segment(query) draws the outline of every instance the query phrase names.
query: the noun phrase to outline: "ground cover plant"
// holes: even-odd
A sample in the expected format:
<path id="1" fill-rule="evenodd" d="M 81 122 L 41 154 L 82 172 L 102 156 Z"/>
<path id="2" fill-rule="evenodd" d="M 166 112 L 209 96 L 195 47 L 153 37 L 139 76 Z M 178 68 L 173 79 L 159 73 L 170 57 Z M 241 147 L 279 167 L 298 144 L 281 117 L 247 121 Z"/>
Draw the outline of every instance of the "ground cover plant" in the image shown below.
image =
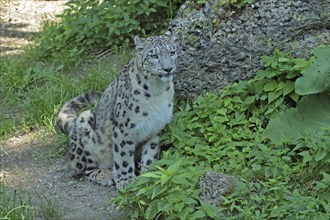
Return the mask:
<path id="1" fill-rule="evenodd" d="M 138 177 L 137 181 L 121 193 L 114 201 L 119 205 L 130 205 L 133 211 L 130 216 L 135 219 L 199 219 L 203 218 L 228 219 L 328 219 L 330 215 L 329 197 L 330 170 L 330 150 L 328 145 L 330 142 L 329 81 L 316 80 L 310 84 L 310 78 L 321 79 L 329 78 L 329 59 L 330 47 L 315 48 L 313 57 L 309 60 L 291 57 L 289 53 L 282 53 L 277 49 L 272 56 L 262 56 L 265 69 L 258 71 L 253 79 L 232 84 L 224 88 L 218 93 L 210 93 L 199 98 L 191 104 L 181 104 L 166 132 L 162 137 L 163 144 L 169 144 L 173 147 L 164 153 L 162 157 L 150 171 Z M 207 171 L 214 171 L 236 176 L 237 180 L 236 188 L 231 194 L 224 196 L 222 205 L 216 206 L 208 204 L 199 198 L 198 178 Z"/>
<path id="2" fill-rule="evenodd" d="M 38 50 L 43 52 L 40 56 L 49 58 L 56 57 L 64 51 L 67 51 L 69 57 L 72 61 L 76 61 L 79 56 L 88 52 L 92 49 L 95 51 L 129 44 L 130 40 L 137 34 L 147 35 L 154 34 L 166 28 L 170 19 L 174 17 L 174 13 L 183 1 L 179 0 L 173 0 L 169 1 L 163 0 L 159 1 L 151 0 L 145 0 L 121 1 L 117 0 L 91 1 L 87 0 L 81 1 L 70 0 L 66 5 L 68 7 L 61 16 L 61 23 L 50 23 L 46 24 L 44 33 L 39 40 Z"/>

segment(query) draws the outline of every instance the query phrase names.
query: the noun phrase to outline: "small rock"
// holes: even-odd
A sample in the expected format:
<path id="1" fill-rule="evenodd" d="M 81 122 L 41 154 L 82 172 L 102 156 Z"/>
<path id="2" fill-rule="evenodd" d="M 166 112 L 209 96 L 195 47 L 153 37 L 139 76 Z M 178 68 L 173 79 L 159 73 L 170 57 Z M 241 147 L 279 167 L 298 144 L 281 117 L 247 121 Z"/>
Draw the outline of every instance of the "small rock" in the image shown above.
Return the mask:
<path id="1" fill-rule="evenodd" d="M 200 191 L 200 198 L 204 201 L 210 204 L 215 205 L 221 205 L 223 196 L 232 193 L 235 187 L 235 177 L 226 175 L 224 174 L 213 172 L 207 172 L 207 173 L 203 175 L 200 179 L 199 183 Z"/>

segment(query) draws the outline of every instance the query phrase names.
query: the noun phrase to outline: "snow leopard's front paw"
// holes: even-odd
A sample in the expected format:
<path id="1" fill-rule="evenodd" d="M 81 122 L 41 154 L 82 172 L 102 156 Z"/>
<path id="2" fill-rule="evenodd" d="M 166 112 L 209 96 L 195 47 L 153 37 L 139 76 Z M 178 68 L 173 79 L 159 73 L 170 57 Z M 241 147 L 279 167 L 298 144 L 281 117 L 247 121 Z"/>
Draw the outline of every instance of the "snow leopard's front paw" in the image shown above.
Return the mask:
<path id="1" fill-rule="evenodd" d="M 134 182 L 136 180 L 136 176 L 134 175 L 131 176 L 122 178 L 119 178 L 115 179 L 116 188 L 119 190 L 124 188 L 130 183 Z"/>

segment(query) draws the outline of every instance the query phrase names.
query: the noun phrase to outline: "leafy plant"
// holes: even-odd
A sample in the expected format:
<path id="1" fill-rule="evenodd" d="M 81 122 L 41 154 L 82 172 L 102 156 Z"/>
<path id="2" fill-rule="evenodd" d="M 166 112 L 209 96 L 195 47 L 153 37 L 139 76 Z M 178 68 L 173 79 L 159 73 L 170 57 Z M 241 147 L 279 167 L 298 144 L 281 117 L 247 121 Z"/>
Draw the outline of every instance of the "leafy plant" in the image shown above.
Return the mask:
<path id="1" fill-rule="evenodd" d="M 172 164 L 168 164 L 164 160 L 156 165 L 155 171 L 146 173 L 140 175 L 136 183 L 126 190 L 120 192 L 120 196 L 113 200 L 122 206 L 127 201 L 129 193 L 134 193 L 139 198 L 138 203 L 139 209 L 135 209 L 131 215 L 132 218 L 142 217 L 145 219 L 151 219 L 164 217 L 167 219 L 194 219 L 199 216 L 204 216 L 215 217 L 216 215 L 215 207 L 213 207 L 200 200 L 198 195 L 198 191 L 194 186 L 200 175 L 206 172 L 200 168 L 202 167 L 193 168 L 194 162 L 187 158 L 176 159 L 178 160 Z M 167 169 L 161 168 L 165 165 L 169 167 Z M 191 207 L 197 207 L 195 209 Z"/>
<path id="2" fill-rule="evenodd" d="M 297 102 L 297 107 L 293 109 L 288 109 L 275 115 L 270 121 L 263 135 L 270 139 L 275 145 L 287 144 L 291 144 L 295 145 L 292 151 L 292 155 L 298 155 L 303 158 L 302 164 L 315 169 L 316 173 L 324 176 L 323 180 L 329 184 L 327 177 L 330 171 L 329 167 L 330 161 L 330 150 L 328 146 L 330 142 L 330 103 L 330 92 L 329 94 L 330 82 L 329 78 L 330 76 L 330 64 L 329 62 L 330 46 L 314 48 L 315 59 L 307 69 L 305 74 L 296 80 L 295 85 L 297 93 L 305 96 Z M 318 186 L 325 185 L 320 181 Z M 314 94 L 319 92 L 319 94 Z"/>
<path id="3" fill-rule="evenodd" d="M 272 56 L 263 56 L 264 69 L 257 72 L 253 79 L 232 84 L 224 88 L 218 93 L 209 93 L 199 98 L 191 104 L 181 105 L 162 138 L 162 143 L 174 147 L 163 154 L 162 159 L 146 173 L 138 177 L 136 182 L 131 185 L 116 198 L 115 202 L 119 205 L 128 204 L 134 211 L 131 218 L 196 219 L 247 219 L 290 218 L 307 219 L 316 217 L 327 220 L 329 211 L 328 199 L 329 193 L 326 186 L 329 182 L 329 151 L 326 147 L 330 137 L 327 130 L 322 130 L 318 140 L 309 135 L 301 137 L 290 143 L 274 143 L 262 136 L 270 120 L 277 117 L 277 112 L 282 112 L 296 106 L 301 97 L 295 91 L 295 82 L 306 70 L 316 57 L 312 57 L 309 61 L 291 57 L 289 53 L 281 53 L 277 48 Z M 237 187 L 231 195 L 224 196 L 222 204 L 216 207 L 200 200 L 198 194 L 198 177 L 210 170 L 237 176 Z M 296 110 L 305 106 L 300 101 Z M 191 198 L 190 202 L 184 202 L 186 198 Z M 176 173 L 171 172 L 174 166 Z"/>
<path id="4" fill-rule="evenodd" d="M 108 47 L 112 47 L 126 44 L 137 34 L 148 34 L 157 32 L 165 28 L 169 18 L 173 17 L 174 12 L 182 1 L 178 0 L 165 1 L 145 0 L 122 1 L 116 0 L 106 0 L 102 1 L 96 0 L 91 1 L 87 0 L 79 1 L 71 0 L 66 4 L 67 8 L 61 16 L 61 23 L 47 23 L 45 30 L 40 36 L 37 50 L 45 52 L 41 56 L 50 58 L 57 54 L 63 54 L 63 51 L 66 51 L 66 56 L 71 59 L 77 60 L 78 56 L 90 50 L 103 50 Z"/>
<path id="5" fill-rule="evenodd" d="M 296 143 L 298 139 L 306 135 L 317 135 L 321 133 L 322 129 L 330 129 L 330 111 L 329 113 L 330 105 L 330 99 L 329 95 L 324 93 L 324 94 L 315 95 L 303 97 L 298 103 L 296 108 L 290 109 L 287 110 L 278 114 L 275 118 L 271 120 L 265 131 L 264 135 L 270 138 L 274 144 L 289 143 Z"/>
<path id="6" fill-rule="evenodd" d="M 316 60 L 310 65 L 306 72 L 304 76 L 300 77 L 295 83 L 296 91 L 299 95 L 306 95 L 318 93 L 323 92 L 330 89 L 330 46 L 325 47 L 319 47 L 314 49 L 313 52 L 316 56 Z"/>

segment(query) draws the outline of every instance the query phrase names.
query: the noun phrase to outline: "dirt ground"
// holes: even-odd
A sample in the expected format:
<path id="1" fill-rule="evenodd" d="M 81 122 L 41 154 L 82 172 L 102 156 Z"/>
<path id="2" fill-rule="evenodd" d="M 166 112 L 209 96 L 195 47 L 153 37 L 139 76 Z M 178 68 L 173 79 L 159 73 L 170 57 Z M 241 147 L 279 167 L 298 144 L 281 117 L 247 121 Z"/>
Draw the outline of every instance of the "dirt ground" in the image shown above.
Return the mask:
<path id="1" fill-rule="evenodd" d="M 66 159 L 63 157 L 50 157 L 56 153 L 58 145 L 53 135 L 43 131 L 39 131 L 21 135 L 17 135 L 4 142 L 0 142 L 0 181 L 12 188 L 21 190 L 30 196 L 35 204 L 46 201 L 40 197 L 44 197 L 57 202 L 64 214 L 64 219 L 72 220 L 105 219 L 125 219 L 124 214 L 117 211 L 110 201 L 117 193 L 114 187 L 104 187 L 90 182 L 86 180 L 77 180 L 72 178 L 67 170 Z M 0 0 L 0 29 L 1 55 L 11 56 L 21 54 L 24 47 L 29 43 L 31 38 L 40 30 L 45 19 L 50 20 L 56 19 L 55 14 L 60 13 L 64 8 L 65 1 L 41 1 L 25 0 L 21 1 L 5 0 Z M 44 216 L 37 215 L 36 219 L 44 219 Z"/>

